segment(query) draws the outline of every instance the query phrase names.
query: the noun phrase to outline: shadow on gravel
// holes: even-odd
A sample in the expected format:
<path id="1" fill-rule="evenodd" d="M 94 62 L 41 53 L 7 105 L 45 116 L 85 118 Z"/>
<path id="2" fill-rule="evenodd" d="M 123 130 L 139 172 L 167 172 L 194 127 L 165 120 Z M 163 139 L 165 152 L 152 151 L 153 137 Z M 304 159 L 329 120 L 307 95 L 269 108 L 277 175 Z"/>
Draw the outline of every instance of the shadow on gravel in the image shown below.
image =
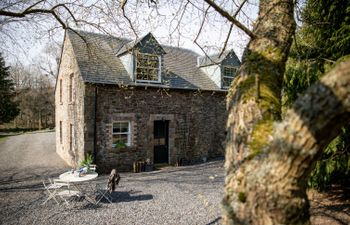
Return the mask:
<path id="1" fill-rule="evenodd" d="M 44 191 L 42 183 L 34 183 L 36 184 L 21 185 L 17 187 L 0 187 L 0 192 L 28 192 L 39 191 Z"/>
<path id="2" fill-rule="evenodd" d="M 126 191 L 119 191 L 121 192 L 115 191 L 111 194 L 112 198 L 112 202 L 115 203 L 127 202 L 138 201 L 144 201 L 151 200 L 153 199 L 153 195 L 149 194 L 139 195 L 130 195 L 136 193 L 134 192 L 130 191 L 124 192 Z M 102 199 L 101 202 L 105 203 L 109 203 L 106 199 Z"/>
<path id="3" fill-rule="evenodd" d="M 47 180 L 49 176 L 50 177 L 58 177 L 61 172 L 57 172 L 61 170 L 50 170 L 46 168 L 27 168 L 20 171 L 11 168 L 11 169 L 4 170 L 1 172 L 0 179 L 0 190 L 6 190 L 8 185 L 9 185 L 14 189 L 25 189 L 32 188 L 36 189 L 41 185 L 43 180 Z M 29 186 L 28 183 L 32 183 Z"/>

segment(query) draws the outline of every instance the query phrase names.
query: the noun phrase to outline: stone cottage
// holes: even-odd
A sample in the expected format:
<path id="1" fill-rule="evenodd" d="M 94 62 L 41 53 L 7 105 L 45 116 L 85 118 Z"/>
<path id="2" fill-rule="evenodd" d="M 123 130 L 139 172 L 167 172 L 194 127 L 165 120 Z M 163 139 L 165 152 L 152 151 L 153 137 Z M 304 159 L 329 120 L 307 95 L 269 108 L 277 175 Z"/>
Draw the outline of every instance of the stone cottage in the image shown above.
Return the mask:
<path id="1" fill-rule="evenodd" d="M 190 50 L 174 47 L 160 45 L 151 33 L 135 41 L 95 33 L 67 31 L 65 35 L 55 92 L 56 118 L 56 151 L 70 166 L 76 166 L 88 152 L 93 155 L 100 171 L 107 171 L 111 168 L 122 170 L 131 170 L 134 162 L 138 160 L 147 160 L 153 164 L 174 164 L 182 160 L 193 162 L 224 155 L 223 143 L 225 138 L 225 124 L 226 118 L 225 99 L 227 88 L 235 75 L 240 62 L 233 50 L 220 55 L 214 55 L 209 58 L 201 56 Z"/>

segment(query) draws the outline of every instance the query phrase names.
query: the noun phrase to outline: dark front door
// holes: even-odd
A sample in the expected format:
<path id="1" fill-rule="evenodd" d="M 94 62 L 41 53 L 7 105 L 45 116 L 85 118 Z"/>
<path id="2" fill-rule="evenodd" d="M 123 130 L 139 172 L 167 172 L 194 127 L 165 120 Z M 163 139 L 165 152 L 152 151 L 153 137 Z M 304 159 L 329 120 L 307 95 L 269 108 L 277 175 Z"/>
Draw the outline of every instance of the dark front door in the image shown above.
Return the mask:
<path id="1" fill-rule="evenodd" d="M 162 163 L 168 163 L 168 135 L 169 121 L 165 121 L 161 120 L 159 121 L 154 121 L 154 162 L 155 164 Z"/>

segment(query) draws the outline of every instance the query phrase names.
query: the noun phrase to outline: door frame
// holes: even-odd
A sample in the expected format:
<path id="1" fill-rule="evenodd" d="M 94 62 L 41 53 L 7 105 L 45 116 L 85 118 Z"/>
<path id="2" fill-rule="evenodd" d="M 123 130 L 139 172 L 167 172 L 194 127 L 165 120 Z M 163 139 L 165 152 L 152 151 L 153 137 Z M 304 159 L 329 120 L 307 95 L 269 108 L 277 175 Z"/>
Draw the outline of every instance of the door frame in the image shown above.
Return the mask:
<path id="1" fill-rule="evenodd" d="M 175 118 L 174 114 L 151 114 L 148 121 L 148 133 L 147 152 L 147 156 L 154 164 L 154 144 L 153 146 L 154 140 L 154 133 L 153 135 L 154 127 L 154 121 L 159 120 L 167 120 L 169 124 L 168 125 L 168 164 L 175 164 L 176 160 L 173 156 L 175 149 L 174 150 L 175 136 Z"/>
<path id="2" fill-rule="evenodd" d="M 156 146 L 154 142 L 155 138 L 155 137 L 154 133 L 156 128 L 155 124 L 156 122 L 160 122 L 164 123 L 165 128 L 165 130 L 166 128 L 164 136 L 165 134 L 164 140 L 165 138 L 165 144 L 163 145 L 157 145 L 160 146 L 165 146 L 167 153 L 167 157 L 166 161 L 168 162 L 164 162 L 165 164 L 169 164 L 170 160 L 169 142 L 169 127 L 170 121 L 168 120 L 154 120 L 153 123 L 154 124 L 153 127 L 153 161 L 155 157 L 155 149 L 154 147 Z M 162 162 L 158 164 L 162 164 L 164 163 Z M 155 161 L 154 163 L 156 164 Z"/>

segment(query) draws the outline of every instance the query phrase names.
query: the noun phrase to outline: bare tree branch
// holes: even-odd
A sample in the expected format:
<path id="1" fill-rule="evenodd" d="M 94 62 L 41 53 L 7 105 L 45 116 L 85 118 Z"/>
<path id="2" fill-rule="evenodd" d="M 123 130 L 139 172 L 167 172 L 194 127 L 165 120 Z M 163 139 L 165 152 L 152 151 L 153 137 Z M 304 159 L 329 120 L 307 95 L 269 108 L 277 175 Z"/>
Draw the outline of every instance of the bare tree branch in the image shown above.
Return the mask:
<path id="1" fill-rule="evenodd" d="M 200 28 L 195 39 L 194 38 L 194 43 L 198 46 L 208 59 L 209 59 L 214 63 L 215 63 L 210 57 L 200 44 L 197 41 L 197 40 L 199 37 L 204 25 L 206 18 L 207 15 L 210 8 L 210 6 L 208 6 L 205 11 L 204 13 L 203 20 L 202 20 Z"/>
<path id="2" fill-rule="evenodd" d="M 216 11 L 231 22 L 243 31 L 249 36 L 252 38 L 255 38 L 255 34 L 251 31 L 245 26 L 235 18 L 228 13 L 228 12 L 224 10 L 214 2 L 211 0 L 206 0 L 204 1 L 216 10 Z"/>
<path id="3" fill-rule="evenodd" d="M 34 5 L 28 7 L 28 8 L 21 12 L 17 12 L 7 11 L 0 9 L 0 16 L 16 17 L 21 18 L 28 16 L 26 15 L 37 14 L 50 14 L 54 16 L 55 18 L 61 25 L 64 29 L 67 29 L 67 26 L 63 21 L 57 14 L 55 10 L 55 9 L 59 7 L 63 7 L 68 10 L 71 15 L 73 15 L 72 14 L 67 7 L 63 4 L 59 4 L 54 6 L 50 9 L 45 9 L 33 8 L 35 4 L 36 5 L 39 3 L 35 3 Z"/>
<path id="4" fill-rule="evenodd" d="M 42 0 L 40 1 L 39 1 L 28 7 L 25 11 L 27 11 L 33 8 L 41 3 L 45 1 L 46 0 Z"/>
<path id="5" fill-rule="evenodd" d="M 224 43 L 224 45 L 220 54 L 219 57 L 221 57 L 225 50 L 227 46 L 227 44 L 229 40 L 233 27 L 233 23 L 231 23 L 228 34 L 227 35 L 226 39 Z M 240 12 L 244 5 L 247 1 L 248 0 L 244 0 L 240 5 L 237 10 L 233 16 L 235 18 L 236 18 L 239 12 Z"/>
<path id="6" fill-rule="evenodd" d="M 72 31 L 78 35 L 85 43 L 87 43 L 86 39 L 78 32 L 74 29 L 72 28 L 66 23 L 63 20 L 57 13 L 55 10 L 61 7 L 65 9 L 69 14 L 71 16 L 75 23 L 79 23 L 78 22 L 74 15 L 64 2 L 63 3 L 55 5 L 50 9 L 34 8 L 34 7 L 45 1 L 39 1 L 28 7 L 23 11 L 21 12 L 5 11 L 7 10 L 0 9 L 0 16 L 4 16 L 14 18 L 24 18 L 30 15 L 39 14 L 51 14 L 55 19 L 62 27 L 64 30 L 68 29 Z"/>
<path id="7" fill-rule="evenodd" d="M 178 21 L 177 25 L 171 33 L 172 34 L 176 31 L 174 30 L 179 30 L 179 27 L 184 15 L 186 11 L 186 9 L 189 3 L 189 1 L 187 1 L 183 8 L 180 18 Z"/>
<path id="8" fill-rule="evenodd" d="M 127 3 L 127 0 L 124 0 L 122 3 L 121 7 L 123 15 L 124 18 L 128 21 L 129 25 L 136 37 L 136 39 L 138 39 L 138 35 L 132 24 L 131 20 L 129 18 L 126 14 L 125 11 L 125 7 Z"/>

